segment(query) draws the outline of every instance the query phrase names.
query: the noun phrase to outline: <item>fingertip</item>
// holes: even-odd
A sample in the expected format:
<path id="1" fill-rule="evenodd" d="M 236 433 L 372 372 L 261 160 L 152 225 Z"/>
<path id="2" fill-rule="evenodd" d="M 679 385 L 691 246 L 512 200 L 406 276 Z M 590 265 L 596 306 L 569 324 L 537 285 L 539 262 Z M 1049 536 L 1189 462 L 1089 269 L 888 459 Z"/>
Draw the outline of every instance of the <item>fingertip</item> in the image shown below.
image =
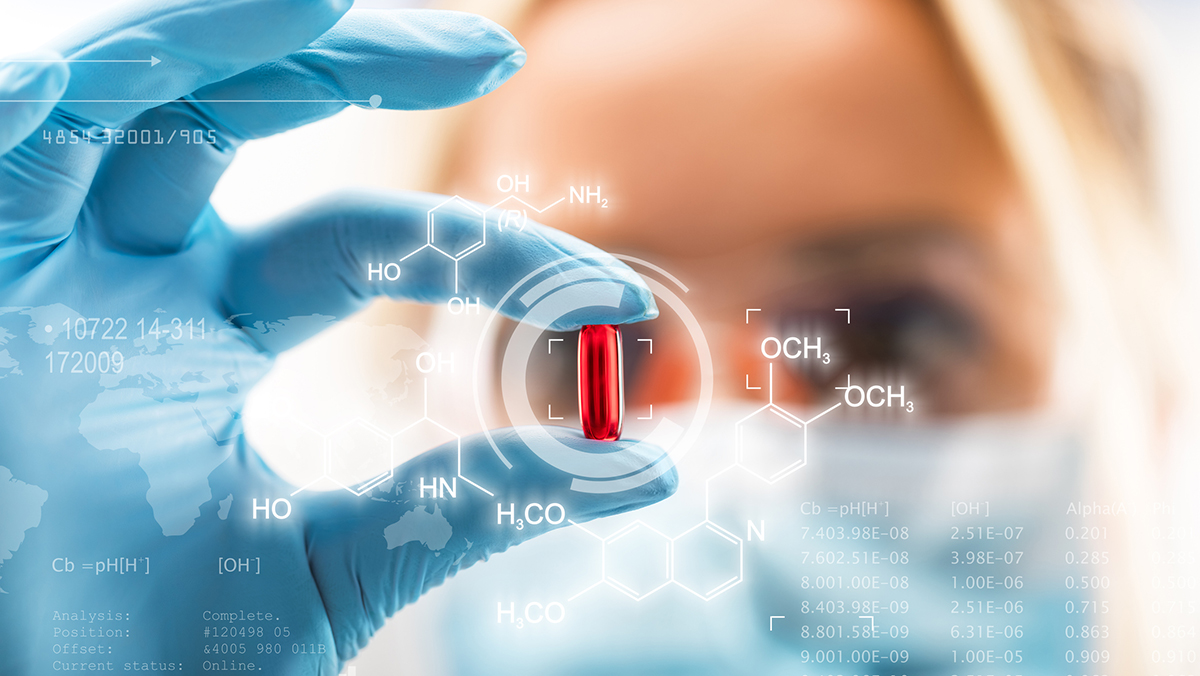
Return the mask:
<path id="1" fill-rule="evenodd" d="M 673 495 L 678 489 L 679 478 L 678 471 L 669 454 L 661 447 L 647 440 L 624 438 L 613 441 L 599 441 L 590 439 L 579 429 L 554 426 L 547 426 L 548 433 L 572 449 L 601 456 L 615 454 L 621 456 L 622 472 L 613 472 L 614 475 L 639 473 L 657 465 L 662 470 L 644 482 L 610 495 L 617 501 L 616 512 L 634 509 L 659 502 Z"/>
<path id="2" fill-rule="evenodd" d="M 679 486 L 679 473 L 669 454 L 658 447 L 638 440 L 622 440 L 644 450 L 643 454 L 646 459 L 645 467 L 657 466 L 659 470 L 643 483 L 626 491 L 627 509 L 636 509 L 660 502 L 675 494 Z"/>
<path id="3" fill-rule="evenodd" d="M 505 60 L 514 73 L 515 72 L 524 66 L 527 60 L 527 53 L 522 49 L 518 49 Z"/>
<path id="4" fill-rule="evenodd" d="M 638 317 L 631 319 L 628 323 L 634 323 L 656 319 L 659 315 L 659 311 L 655 300 L 653 294 L 649 289 L 645 289 L 640 299 L 642 306 L 642 313 Z"/>
<path id="5" fill-rule="evenodd" d="M 476 90 L 470 98 L 477 98 L 493 91 L 508 80 L 527 63 L 527 52 L 510 32 L 492 20 L 473 14 L 462 12 L 441 12 L 450 30 L 458 32 L 461 42 L 456 50 L 461 72 L 467 76 L 474 70 L 478 78 Z"/>
<path id="6" fill-rule="evenodd" d="M 656 319 L 660 314 L 651 291 L 624 278 L 613 275 L 612 279 L 625 285 L 626 291 L 619 304 L 613 307 L 599 306 L 589 306 L 566 312 L 545 328 L 561 332 L 578 330 L 586 325 L 604 324 L 623 325 Z"/>
<path id="7" fill-rule="evenodd" d="M 679 473 L 677 468 L 672 461 L 670 468 L 650 483 L 650 490 L 657 497 L 653 502 L 657 502 L 672 496 L 676 493 L 679 487 Z M 671 462 L 668 457 L 667 462 Z"/>
<path id="8" fill-rule="evenodd" d="M 448 23 L 454 23 L 475 48 L 477 55 L 486 58 L 490 56 L 501 62 L 509 62 L 517 69 L 525 64 L 526 53 L 523 47 L 511 32 L 491 19 L 470 12 L 447 11 L 438 12 L 448 18 Z"/>
<path id="9" fill-rule="evenodd" d="M 488 78 L 483 81 L 480 88 L 479 95 L 484 95 L 494 90 L 506 82 L 522 68 L 527 61 L 527 53 L 519 47 L 498 62 Z"/>

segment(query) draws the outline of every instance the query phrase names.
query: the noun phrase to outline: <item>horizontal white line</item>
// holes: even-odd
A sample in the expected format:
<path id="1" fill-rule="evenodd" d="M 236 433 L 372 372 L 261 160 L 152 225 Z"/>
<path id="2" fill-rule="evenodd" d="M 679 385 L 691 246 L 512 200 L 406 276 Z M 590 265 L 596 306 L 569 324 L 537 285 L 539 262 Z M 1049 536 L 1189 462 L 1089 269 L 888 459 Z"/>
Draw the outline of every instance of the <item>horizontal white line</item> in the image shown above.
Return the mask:
<path id="1" fill-rule="evenodd" d="M 161 105 L 178 101 L 181 99 L 163 100 L 121 99 L 0 99 L 0 103 L 134 103 L 157 104 Z M 357 103 L 370 104 L 370 100 L 343 100 L 339 99 L 323 100 L 277 99 L 197 99 L 193 102 L 204 103 L 348 103 L 353 104 Z"/>

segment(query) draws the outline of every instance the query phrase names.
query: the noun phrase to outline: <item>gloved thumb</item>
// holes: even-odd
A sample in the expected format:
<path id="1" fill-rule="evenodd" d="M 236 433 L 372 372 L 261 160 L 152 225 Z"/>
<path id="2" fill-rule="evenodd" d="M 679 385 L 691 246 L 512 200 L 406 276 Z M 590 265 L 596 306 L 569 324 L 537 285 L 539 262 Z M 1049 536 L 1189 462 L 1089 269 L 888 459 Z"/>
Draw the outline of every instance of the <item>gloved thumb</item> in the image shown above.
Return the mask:
<path id="1" fill-rule="evenodd" d="M 491 431 L 491 441 L 481 434 L 440 446 L 395 469 L 393 476 L 368 493 L 357 497 L 345 492 L 311 494 L 303 501 L 309 562 L 330 620 L 340 660 L 351 659 L 388 617 L 458 571 L 549 530 L 650 505 L 671 495 L 677 486 L 677 472 L 662 449 L 644 441 L 599 442 L 585 439 L 577 430 L 538 427 Z"/>

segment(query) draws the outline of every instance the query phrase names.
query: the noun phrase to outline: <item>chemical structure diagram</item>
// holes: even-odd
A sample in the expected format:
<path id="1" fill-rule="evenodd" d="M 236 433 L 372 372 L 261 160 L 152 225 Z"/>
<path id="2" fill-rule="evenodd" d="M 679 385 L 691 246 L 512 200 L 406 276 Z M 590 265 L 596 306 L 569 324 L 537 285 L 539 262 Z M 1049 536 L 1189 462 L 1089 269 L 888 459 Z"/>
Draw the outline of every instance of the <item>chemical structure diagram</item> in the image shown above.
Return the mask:
<path id="1" fill-rule="evenodd" d="M 403 263 L 424 250 L 431 250 L 451 260 L 454 266 L 454 294 L 459 292 L 459 263 L 471 254 L 486 246 L 489 226 L 494 225 L 499 233 L 511 228 L 523 232 L 528 223 L 530 210 L 539 215 L 568 199 L 564 196 L 539 209 L 515 194 L 523 188 L 525 192 L 529 191 L 529 176 L 501 175 L 497 180 L 497 188 L 509 194 L 485 210 L 455 194 L 427 211 L 426 242 L 394 263 L 368 269 L 368 279 L 377 274 L 378 279 L 394 280 L 399 277 Z M 445 226 L 439 226 L 439 220 L 444 222 L 450 209 L 457 211 L 453 218 L 460 219 L 463 210 L 478 218 L 477 225 L 472 225 L 467 236 L 458 233 L 453 237 L 444 236 Z M 588 204 L 596 203 L 600 208 L 607 208 L 607 199 L 602 197 L 600 186 L 571 186 L 570 201 Z"/>
<path id="2" fill-rule="evenodd" d="M 703 520 L 674 537 L 669 537 L 648 523 L 637 520 L 607 537 L 602 537 L 581 524 L 571 521 L 571 525 L 601 542 L 601 571 L 599 579 L 567 600 L 572 601 L 600 585 L 606 585 L 638 602 L 672 583 L 704 601 L 711 600 L 739 584 L 744 578 L 744 540 L 711 520 L 710 508 L 711 483 L 723 475 L 739 468 L 768 485 L 776 483 L 807 464 L 807 426 L 843 405 L 839 402 L 807 420 L 802 420 L 774 402 L 773 364 L 768 364 L 768 403 L 735 423 L 736 453 L 732 462 L 709 477 L 705 483 L 705 514 Z M 783 455 L 762 453 L 763 448 L 755 434 L 765 422 L 784 428 L 792 433 L 794 444 L 788 446 L 793 453 Z M 699 568 L 683 565 L 688 559 L 703 555 L 713 567 Z M 662 570 L 661 576 L 646 576 L 646 570 Z"/>
<path id="3" fill-rule="evenodd" d="M 732 472 L 742 472 L 769 487 L 793 475 L 808 463 L 808 427 L 840 407 L 899 408 L 911 413 L 914 404 L 905 398 L 903 385 L 895 393 L 891 385 L 855 385 L 848 374 L 846 385 L 834 388 L 843 393 L 842 400 L 806 419 L 797 415 L 775 401 L 774 368 L 776 360 L 814 359 L 828 365 L 831 355 L 822 349 L 821 337 L 783 336 L 765 338 L 759 348 L 767 363 L 766 403 L 734 423 L 731 456 L 704 480 L 704 517 L 672 537 L 645 519 L 636 519 L 607 535 L 575 521 L 562 510 L 550 521 L 551 509 L 562 505 L 531 503 L 549 524 L 564 522 L 596 542 L 600 561 L 598 575 L 565 601 L 569 603 L 604 585 L 637 602 L 673 585 L 706 602 L 719 597 L 745 580 L 745 544 L 751 539 L 752 525 L 745 540 L 715 520 L 711 511 L 713 483 Z M 425 380 L 422 417 L 390 436 L 365 420 L 355 418 L 325 435 L 307 428 L 322 446 L 323 474 L 296 490 L 292 496 L 325 480 L 359 497 L 393 478 L 395 451 L 413 446 L 409 433 L 425 424 L 453 437 L 458 453 L 457 478 L 492 498 L 495 494 L 462 474 L 462 436 L 429 417 L 428 384 Z M 369 274 L 392 280 L 399 276 L 399 265 L 428 248 L 453 261 L 457 294 L 459 262 L 486 246 L 489 228 L 525 230 L 530 209 L 538 215 L 569 199 L 564 196 L 540 209 L 513 193 L 485 209 L 454 195 L 427 211 L 426 242 L 387 266 L 368 267 Z M 603 209 L 598 187 L 571 187 L 571 202 L 591 202 L 594 197 Z M 498 526 L 507 515 L 509 524 L 522 529 L 519 506 L 498 503 Z M 496 187 L 511 193 L 523 186 L 528 190 L 528 177 L 501 176 Z M 439 222 L 451 208 L 456 222 L 454 237 L 441 237 Z M 427 486 L 422 478 L 420 497 L 428 490 L 436 497 L 454 497 L 454 488 Z M 477 216 L 478 231 L 471 225 L 469 237 L 461 237 L 463 212 Z M 762 386 L 752 386 L 747 374 L 746 390 L 762 390 Z M 745 314 L 749 325 L 751 312 L 762 311 L 751 307 Z M 455 313 L 454 298 L 447 303 L 451 314 Z"/>
<path id="4" fill-rule="evenodd" d="M 490 496 L 494 494 L 462 474 L 462 447 L 460 435 L 429 417 L 428 378 L 423 380 L 423 400 L 422 417 L 390 436 L 374 425 L 360 418 L 355 418 L 327 434 L 320 433 L 299 420 L 292 420 L 302 431 L 304 443 L 320 446 L 320 455 L 322 459 L 322 474 L 290 493 L 292 497 L 324 480 L 357 496 L 361 496 L 394 477 L 396 449 L 404 447 L 408 437 L 422 425 L 431 426 L 453 437 L 457 455 L 457 478 Z M 365 475 L 369 475 L 367 479 L 354 479 Z"/>
<path id="5" fill-rule="evenodd" d="M 841 406 L 881 408 L 895 405 L 910 413 L 914 404 L 905 398 L 903 385 L 895 393 L 890 386 L 873 385 L 865 388 L 847 379 L 847 386 L 834 388 L 844 393 L 843 400 L 804 420 L 774 402 L 774 362 L 768 361 L 767 403 L 736 422 L 734 430 L 735 446 L 732 461 L 704 480 L 704 519 L 672 538 L 640 518 L 605 538 L 573 520 L 570 524 L 600 542 L 600 578 L 567 599 L 569 603 L 603 584 L 638 602 L 673 584 L 704 601 L 711 601 L 744 580 L 744 540 L 712 520 L 710 508 L 713 482 L 738 469 L 770 487 L 804 467 L 808 461 L 808 427 Z M 789 358 L 814 358 L 829 364 L 829 353 L 822 351 L 820 337 L 810 344 L 808 337 L 767 338 L 761 343 L 761 353 L 766 359 Z M 687 566 L 690 558 L 704 557 L 709 566 Z M 762 389 L 751 385 L 747 374 L 747 390 Z"/>

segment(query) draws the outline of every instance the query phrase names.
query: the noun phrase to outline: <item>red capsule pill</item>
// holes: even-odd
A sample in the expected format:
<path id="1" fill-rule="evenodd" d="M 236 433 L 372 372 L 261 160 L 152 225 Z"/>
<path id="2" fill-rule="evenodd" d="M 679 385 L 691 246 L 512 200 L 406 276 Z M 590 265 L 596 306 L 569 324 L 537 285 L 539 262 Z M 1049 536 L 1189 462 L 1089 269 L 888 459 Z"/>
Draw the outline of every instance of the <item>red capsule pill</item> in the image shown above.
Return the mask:
<path id="1" fill-rule="evenodd" d="M 617 440 L 620 435 L 624 410 L 623 385 L 623 361 L 620 328 L 614 325 L 587 325 L 582 328 L 579 335 L 577 364 L 578 368 L 578 392 L 580 416 L 584 433 L 590 439 L 606 441 Z"/>

